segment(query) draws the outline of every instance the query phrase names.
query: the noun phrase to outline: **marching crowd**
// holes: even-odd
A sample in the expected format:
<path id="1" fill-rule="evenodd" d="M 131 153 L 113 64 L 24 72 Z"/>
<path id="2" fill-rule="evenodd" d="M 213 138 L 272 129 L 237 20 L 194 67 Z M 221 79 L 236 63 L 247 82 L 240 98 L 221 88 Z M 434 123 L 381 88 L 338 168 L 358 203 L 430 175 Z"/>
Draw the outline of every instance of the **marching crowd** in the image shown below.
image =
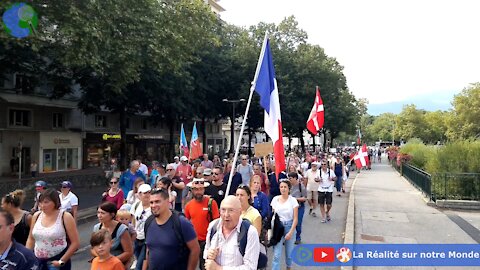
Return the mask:
<path id="1" fill-rule="evenodd" d="M 150 169 L 139 160 L 132 161 L 129 168 L 119 178 L 111 177 L 108 189 L 102 195 L 102 201 L 97 210 L 98 224 L 94 225 L 90 241 L 92 258 L 91 269 L 97 270 L 144 269 L 259 269 L 267 267 L 267 251 L 271 246 L 273 251 L 272 269 L 280 269 L 283 252 L 288 270 L 292 267 L 292 252 L 294 245 L 302 243 L 302 223 L 307 207 L 309 216 L 315 218 L 320 207 L 320 223 L 328 223 L 332 218 L 331 213 L 333 197 L 345 194 L 345 182 L 348 178 L 351 157 L 346 153 L 329 155 L 322 153 L 301 158 L 292 152 L 286 159 L 287 170 L 276 175 L 274 161 L 269 158 L 259 159 L 242 155 L 238 164 L 233 164 L 233 158 L 221 160 L 216 154 L 212 161 L 206 153 L 201 159 L 191 161 L 186 157 L 175 157 L 173 163 L 164 164 L 154 161 Z M 34 208 L 28 212 L 21 209 L 25 195 L 22 190 L 14 191 L 2 197 L 0 215 L 0 269 L 72 269 L 71 258 L 79 246 L 79 238 L 76 224 L 78 199 L 71 191 L 72 182 L 63 181 L 59 190 L 49 189 L 44 181 L 37 181 Z M 230 189 L 226 190 L 232 166 L 235 166 Z"/>

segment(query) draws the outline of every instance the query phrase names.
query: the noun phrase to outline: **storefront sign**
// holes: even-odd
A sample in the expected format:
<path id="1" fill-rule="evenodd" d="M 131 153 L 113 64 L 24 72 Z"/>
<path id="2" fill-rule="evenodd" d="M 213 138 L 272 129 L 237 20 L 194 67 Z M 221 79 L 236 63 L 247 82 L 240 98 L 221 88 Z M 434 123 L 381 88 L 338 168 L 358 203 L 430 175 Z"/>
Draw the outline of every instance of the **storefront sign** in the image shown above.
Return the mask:
<path id="1" fill-rule="evenodd" d="M 137 139 L 161 139 L 165 138 L 161 135 L 138 135 L 133 138 Z"/>
<path id="2" fill-rule="evenodd" d="M 53 140 L 54 144 L 70 144 L 70 139 L 57 138 L 53 138 L 55 139 Z"/>
<path id="3" fill-rule="evenodd" d="M 121 139 L 121 135 L 119 134 L 103 134 L 102 137 L 103 140 L 119 140 Z"/>

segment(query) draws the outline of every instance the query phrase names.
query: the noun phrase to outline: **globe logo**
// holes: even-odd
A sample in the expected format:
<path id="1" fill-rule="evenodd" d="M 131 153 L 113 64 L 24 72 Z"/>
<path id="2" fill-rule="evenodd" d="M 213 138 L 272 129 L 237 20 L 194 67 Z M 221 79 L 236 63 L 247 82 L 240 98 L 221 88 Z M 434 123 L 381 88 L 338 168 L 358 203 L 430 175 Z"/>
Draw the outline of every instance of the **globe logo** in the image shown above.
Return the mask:
<path id="1" fill-rule="evenodd" d="M 38 24 L 38 18 L 37 14 L 34 9 L 30 6 L 24 3 L 15 3 L 7 8 L 2 17 L 3 22 L 3 26 L 6 32 L 11 35 L 17 38 L 24 38 L 28 36 L 33 32 L 34 32 Z"/>
<path id="2" fill-rule="evenodd" d="M 349 261 L 352 257 L 352 254 L 349 248 L 345 247 L 343 247 L 339 249 L 336 256 L 337 258 L 340 262 L 345 263 Z"/>

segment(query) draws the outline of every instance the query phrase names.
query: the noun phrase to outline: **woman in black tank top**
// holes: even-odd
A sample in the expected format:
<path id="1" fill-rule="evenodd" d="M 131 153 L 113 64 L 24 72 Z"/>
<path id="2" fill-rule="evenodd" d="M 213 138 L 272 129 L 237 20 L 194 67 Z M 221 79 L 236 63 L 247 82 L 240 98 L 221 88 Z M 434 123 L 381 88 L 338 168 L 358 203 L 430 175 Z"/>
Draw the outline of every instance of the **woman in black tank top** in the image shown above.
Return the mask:
<path id="1" fill-rule="evenodd" d="M 2 199 L 1 203 L 1 207 L 6 211 L 10 213 L 14 217 L 15 223 L 14 221 L 15 227 L 12 236 L 15 241 L 23 245 L 25 245 L 27 241 L 30 229 L 30 225 L 32 217 L 30 213 L 21 209 L 25 196 L 25 192 L 22 190 L 16 190 L 5 195 Z"/>

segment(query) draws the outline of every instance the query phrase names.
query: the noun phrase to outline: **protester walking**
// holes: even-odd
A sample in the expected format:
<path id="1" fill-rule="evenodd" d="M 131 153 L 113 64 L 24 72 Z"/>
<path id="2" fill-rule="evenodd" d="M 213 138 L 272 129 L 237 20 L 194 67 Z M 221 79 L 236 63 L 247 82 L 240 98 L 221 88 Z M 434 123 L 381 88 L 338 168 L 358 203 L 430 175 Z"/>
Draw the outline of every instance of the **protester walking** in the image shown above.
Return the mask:
<path id="1" fill-rule="evenodd" d="M 297 200 L 299 205 L 298 210 L 298 222 L 296 226 L 296 238 L 295 243 L 296 245 L 301 244 L 301 237 L 303 218 L 305 210 L 305 203 L 307 200 L 307 192 L 305 187 L 303 183 L 297 179 L 298 175 L 295 171 L 288 174 L 291 185 L 290 195 Z"/>
<path id="2" fill-rule="evenodd" d="M 12 235 L 14 231 L 14 217 L 8 212 L 4 210 L 0 210 L 0 230 L 1 234 L 0 241 L 0 254 L 3 254 L 0 258 L 0 269 L 9 270 L 32 269 L 41 269 L 38 260 L 35 256 L 33 252 L 22 245 L 13 239 L 12 240 Z"/>
<path id="3" fill-rule="evenodd" d="M 328 165 L 326 161 L 322 161 L 321 164 L 322 167 L 320 171 L 320 175 L 318 191 L 318 201 L 320 208 L 322 218 L 321 222 L 324 223 L 331 220 L 330 212 L 332 205 L 332 196 L 336 177 L 334 172 L 328 168 Z"/>
<path id="4" fill-rule="evenodd" d="M 109 202 L 113 203 L 116 207 L 116 209 L 121 209 L 119 208 L 123 205 L 124 197 L 123 191 L 119 188 L 119 182 L 118 178 L 114 177 L 112 177 L 109 183 L 110 187 L 107 191 L 102 194 L 102 201 L 105 202 Z"/>
<path id="5" fill-rule="evenodd" d="M 281 195 L 279 195 L 273 198 L 271 204 L 273 210 L 278 216 L 283 225 L 284 229 L 283 237 L 274 247 L 274 252 L 272 264 L 272 270 L 281 270 L 281 255 L 284 245 L 285 247 L 285 258 L 287 270 L 290 270 L 292 266 L 292 253 L 294 246 L 294 242 L 296 238 L 296 226 L 298 222 L 298 209 L 299 205 L 296 199 L 289 195 L 291 184 L 289 180 L 282 180 L 279 185 Z"/>
<path id="6" fill-rule="evenodd" d="M 40 270 L 46 270 L 53 266 L 61 270 L 71 270 L 71 258 L 79 246 L 79 237 L 75 221 L 71 214 L 60 210 L 61 203 L 58 193 L 55 189 L 48 189 L 39 196 L 40 210 L 33 215 L 32 225 L 26 245 L 27 248 L 34 250 L 34 254 L 40 261 Z"/>
<path id="7" fill-rule="evenodd" d="M 209 224 L 205 249 L 203 256 L 206 261 L 205 266 L 205 270 L 228 269 L 257 269 L 260 252 L 260 244 L 257 230 L 247 221 L 243 221 L 240 216 L 242 211 L 241 204 L 237 197 L 230 195 L 223 200 L 220 207 L 220 218 L 214 221 Z M 238 238 L 242 230 L 246 239 L 246 245 L 242 248 L 239 244 Z"/>
<path id="8" fill-rule="evenodd" d="M 306 173 L 307 183 L 307 200 L 309 204 L 310 208 L 309 211 L 309 215 L 316 217 L 315 209 L 316 209 L 318 198 L 318 193 L 317 195 L 319 184 L 320 174 L 318 168 L 319 162 L 313 162 L 311 165 L 311 169 L 308 169 Z"/>
<path id="9" fill-rule="evenodd" d="M 31 212 L 32 214 L 39 210 L 39 198 L 42 192 L 46 190 L 47 188 L 47 183 L 44 181 L 40 180 L 35 182 L 35 188 L 34 205 L 31 210 Z"/>
<path id="10" fill-rule="evenodd" d="M 94 226 L 93 230 L 94 232 L 98 231 L 103 228 L 108 230 L 111 235 L 112 241 L 112 245 L 110 249 L 111 254 L 117 257 L 124 265 L 127 269 L 129 267 L 132 261 L 133 253 L 132 240 L 127 226 L 115 220 L 117 209 L 113 203 L 109 202 L 104 202 L 98 207 L 97 211 L 97 215 L 99 223 Z M 97 256 L 94 250 L 92 250 L 92 255 Z"/>
<path id="11" fill-rule="evenodd" d="M 262 218 L 258 210 L 252 206 L 251 193 L 249 186 L 240 185 L 236 191 L 236 197 L 240 200 L 242 209 L 241 218 L 247 220 L 256 228 L 259 235 L 261 235 L 262 227 Z"/>
<path id="12" fill-rule="evenodd" d="M 63 181 L 61 184 L 61 191 L 59 195 L 61 203 L 61 205 L 60 209 L 67 212 L 71 213 L 75 220 L 76 222 L 77 218 L 78 206 L 79 203 L 78 198 L 71 190 L 73 186 L 71 182 L 69 181 Z"/>
<path id="13" fill-rule="evenodd" d="M 125 203 L 128 204 L 132 205 L 138 202 L 139 201 L 138 188 L 143 184 L 145 184 L 145 181 L 140 177 L 138 177 L 135 181 L 133 185 L 133 189 L 128 192 Z"/>
<path id="14" fill-rule="evenodd" d="M 12 235 L 14 240 L 20 244 L 25 245 L 27 241 L 29 233 L 32 216 L 29 212 L 22 209 L 21 208 L 25 198 L 25 193 L 22 189 L 18 189 L 5 195 L 2 199 L 1 204 L 1 208 L 11 214 L 14 219 L 14 229 Z"/>
<path id="15" fill-rule="evenodd" d="M 130 164 L 130 168 L 123 173 L 120 178 L 119 183 L 119 187 L 122 189 L 124 197 L 123 199 L 126 199 L 126 195 L 127 197 L 129 191 L 133 189 L 133 184 L 138 177 L 142 178 L 145 182 L 146 180 L 146 175 L 139 169 L 140 167 L 140 162 L 137 160 L 133 160 Z"/>
<path id="16" fill-rule="evenodd" d="M 141 184 L 138 189 L 138 193 L 139 201 L 132 206 L 130 212 L 133 216 L 133 223 L 135 227 L 136 237 L 134 247 L 134 253 L 136 260 L 135 270 L 141 270 L 142 268 L 146 252 L 145 239 L 144 229 L 145 223 L 147 219 L 151 214 L 150 203 L 150 196 L 151 188 L 149 184 Z"/>
<path id="17" fill-rule="evenodd" d="M 200 248 L 195 231 L 191 223 L 184 217 L 169 209 L 169 195 L 167 190 L 161 189 L 155 189 L 151 191 L 150 199 L 150 203 L 152 214 L 145 224 L 145 232 L 147 251 L 143 269 L 155 270 L 159 269 L 194 270 L 197 266 L 200 252 Z"/>
<path id="18" fill-rule="evenodd" d="M 204 195 L 205 189 L 210 184 L 203 179 L 194 178 L 187 186 L 190 187 L 194 198 L 186 204 L 185 211 L 185 217 L 191 221 L 196 233 L 200 247 L 199 262 L 200 269 L 205 270 L 205 262 L 202 255 L 204 250 L 208 226 L 210 222 L 219 217 L 219 209 L 216 201 L 208 196 Z"/>
<path id="19" fill-rule="evenodd" d="M 254 175 L 252 178 L 250 183 L 251 197 L 253 203 L 253 207 L 257 209 L 260 213 L 262 217 L 262 220 L 268 217 L 270 212 L 270 208 L 269 201 L 267 195 L 260 190 L 261 188 L 261 177 L 258 175 Z"/>
<path id="20" fill-rule="evenodd" d="M 110 233 L 105 228 L 93 233 L 90 239 L 90 244 L 93 250 L 98 256 L 93 259 L 92 264 L 90 270 L 125 270 L 123 263 L 116 257 L 111 254 L 110 251 L 112 245 L 112 241 Z"/>

